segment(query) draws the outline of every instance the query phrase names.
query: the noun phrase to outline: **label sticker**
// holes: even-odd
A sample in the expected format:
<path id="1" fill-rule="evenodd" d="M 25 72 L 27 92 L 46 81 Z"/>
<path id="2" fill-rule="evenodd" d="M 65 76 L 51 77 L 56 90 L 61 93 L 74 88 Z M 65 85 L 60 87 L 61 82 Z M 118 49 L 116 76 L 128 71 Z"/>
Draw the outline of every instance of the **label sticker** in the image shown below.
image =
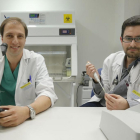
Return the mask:
<path id="1" fill-rule="evenodd" d="M 64 14 L 64 23 L 72 23 L 72 14 Z"/>
<path id="2" fill-rule="evenodd" d="M 29 25 L 45 25 L 46 23 L 46 17 L 45 13 L 29 13 Z"/>

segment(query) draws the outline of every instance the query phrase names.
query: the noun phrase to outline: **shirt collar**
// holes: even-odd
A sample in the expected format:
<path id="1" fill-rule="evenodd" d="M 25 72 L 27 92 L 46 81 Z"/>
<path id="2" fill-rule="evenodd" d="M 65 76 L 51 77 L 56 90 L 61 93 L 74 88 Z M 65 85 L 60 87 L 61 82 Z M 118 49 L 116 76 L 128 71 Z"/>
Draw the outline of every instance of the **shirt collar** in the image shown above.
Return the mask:
<path id="1" fill-rule="evenodd" d="M 30 57 L 30 51 L 26 49 L 23 49 L 23 59 L 29 59 Z"/>

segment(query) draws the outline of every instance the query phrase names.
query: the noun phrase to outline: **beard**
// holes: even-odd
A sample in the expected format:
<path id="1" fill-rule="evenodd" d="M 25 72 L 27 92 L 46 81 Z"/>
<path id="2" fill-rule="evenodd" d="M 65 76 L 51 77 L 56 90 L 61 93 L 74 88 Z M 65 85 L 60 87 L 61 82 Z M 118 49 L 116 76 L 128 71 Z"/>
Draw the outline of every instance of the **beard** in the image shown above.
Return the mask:
<path id="1" fill-rule="evenodd" d="M 126 57 L 132 58 L 136 58 L 140 57 L 140 48 L 136 47 L 130 47 L 126 49 L 125 54 L 128 56 Z M 134 52 L 136 51 L 128 51 L 131 49 L 136 49 L 138 51 Z"/>

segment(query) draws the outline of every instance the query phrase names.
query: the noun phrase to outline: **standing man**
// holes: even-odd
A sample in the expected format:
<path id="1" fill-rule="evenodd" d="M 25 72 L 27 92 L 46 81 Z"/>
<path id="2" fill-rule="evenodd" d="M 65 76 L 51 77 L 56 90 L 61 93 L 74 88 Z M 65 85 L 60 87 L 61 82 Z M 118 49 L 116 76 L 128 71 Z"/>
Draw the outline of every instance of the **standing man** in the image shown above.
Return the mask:
<path id="1" fill-rule="evenodd" d="M 120 40 L 124 51 L 120 51 L 112 54 L 108 56 L 105 60 L 103 64 L 103 68 L 101 74 L 101 78 L 100 76 L 94 65 L 90 64 L 86 66 L 86 70 L 88 75 L 93 78 L 93 89 L 95 94 L 93 98 L 94 102 L 89 102 L 81 106 L 84 107 L 107 107 L 107 109 L 112 110 L 123 110 L 136 105 L 140 104 L 140 16 L 134 16 L 124 21 L 122 28 Z M 100 80 L 106 92 L 105 94 L 101 87 L 93 75 L 95 71 L 97 73 Z"/>
<path id="2" fill-rule="evenodd" d="M 22 123 L 29 118 L 34 119 L 35 115 L 45 110 L 54 105 L 55 101 L 57 100 L 57 96 L 54 92 L 53 80 L 49 77 L 47 69 L 45 63 L 44 58 L 40 55 L 28 50 L 24 49 L 26 38 L 28 34 L 28 30 L 26 25 L 21 19 L 14 17 L 6 19 L 2 22 L 0 29 L 1 37 L 3 43 L 7 43 L 8 45 L 7 51 L 5 56 L 0 59 L 0 107 L 8 111 L 0 112 L 0 125 L 6 127 L 16 126 Z"/>

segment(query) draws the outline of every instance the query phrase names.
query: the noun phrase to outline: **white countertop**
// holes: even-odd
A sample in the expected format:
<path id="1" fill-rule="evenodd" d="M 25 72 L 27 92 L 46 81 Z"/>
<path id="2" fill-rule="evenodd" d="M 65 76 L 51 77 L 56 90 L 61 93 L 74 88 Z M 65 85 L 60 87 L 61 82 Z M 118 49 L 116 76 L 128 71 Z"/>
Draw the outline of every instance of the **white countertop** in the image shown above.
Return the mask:
<path id="1" fill-rule="evenodd" d="M 38 114 L 34 120 L 28 120 L 26 121 L 22 124 L 16 127 L 8 128 L 4 128 L 0 126 L 0 139 L 3 140 L 106 140 L 106 138 L 99 128 L 99 126 L 101 118 L 101 114 L 102 110 L 106 110 L 106 108 L 104 107 L 99 107 L 95 108 L 89 107 L 53 107 L 42 113 Z"/>

